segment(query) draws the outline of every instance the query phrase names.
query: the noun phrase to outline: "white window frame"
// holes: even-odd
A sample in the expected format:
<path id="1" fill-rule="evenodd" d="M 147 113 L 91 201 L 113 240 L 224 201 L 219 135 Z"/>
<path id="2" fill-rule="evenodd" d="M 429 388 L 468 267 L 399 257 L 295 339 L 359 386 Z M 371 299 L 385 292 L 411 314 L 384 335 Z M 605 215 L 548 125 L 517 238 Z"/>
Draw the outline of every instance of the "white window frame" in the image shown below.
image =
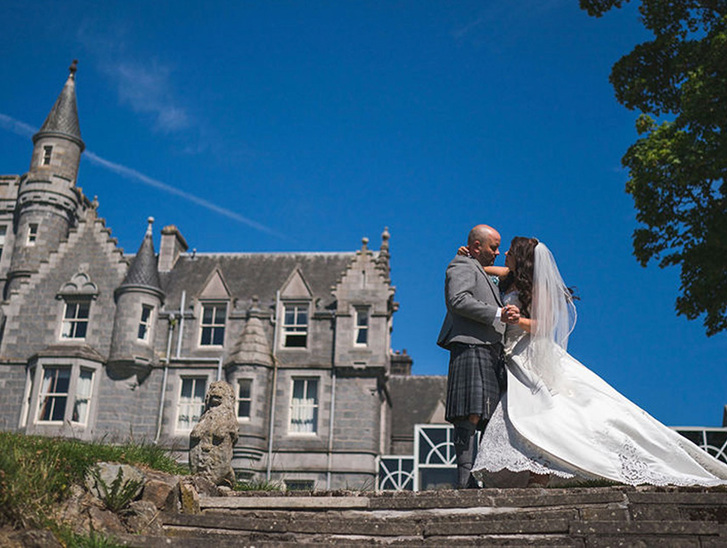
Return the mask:
<path id="1" fill-rule="evenodd" d="M 26 245 L 31 247 L 36 245 L 39 227 L 39 223 L 29 223 L 27 232 L 26 241 Z"/>
<path id="2" fill-rule="evenodd" d="M 88 427 L 94 414 L 96 386 L 99 368 L 98 364 L 66 360 L 43 362 L 30 369 L 27 381 L 29 385 L 27 392 L 27 412 L 23 412 L 21 419 L 21 426 L 25 426 L 29 419 L 33 426 L 40 428 L 53 427 L 57 428 L 69 424 L 75 427 L 84 428 Z M 57 385 L 52 392 L 46 382 L 47 372 L 63 370 L 68 371 L 68 384 L 63 391 L 57 391 Z M 54 404 L 65 398 L 62 417 L 51 417 L 43 420 L 43 411 L 47 402 L 45 398 L 54 398 Z"/>
<path id="3" fill-rule="evenodd" d="M 5 247 L 7 239 L 7 225 L 0 225 L 0 260 L 2 257 L 3 251 Z"/>
<path id="4" fill-rule="evenodd" d="M 288 427 L 288 434 L 296 436 L 318 436 L 318 430 L 320 403 L 320 377 L 296 377 L 291 380 L 291 390 Z M 308 403 L 310 392 L 311 383 L 315 383 L 313 398 L 312 403 Z M 296 398 L 296 384 L 301 387 L 303 398 Z M 312 425 L 311 430 L 304 426 L 308 420 Z"/>
<path id="5" fill-rule="evenodd" d="M 67 297 L 62 300 L 64 304 L 62 313 L 61 322 L 60 339 L 66 341 L 80 341 L 86 339 L 90 327 L 91 313 L 91 308 L 92 298 Z M 85 330 L 82 337 L 76 336 L 69 336 L 72 333 L 76 334 L 79 324 L 85 324 Z M 87 305 L 88 311 L 85 318 L 77 316 L 81 305 Z M 73 317 L 67 317 L 69 305 L 77 307 Z M 69 335 L 65 335 L 67 331 Z"/>
<path id="6" fill-rule="evenodd" d="M 145 342 L 151 342 L 151 333 L 153 324 L 155 307 L 152 305 L 142 303 L 141 308 L 141 312 L 137 332 L 137 340 Z M 145 312 L 149 311 L 147 316 L 145 319 Z"/>
<path id="7" fill-rule="evenodd" d="M 201 348 L 223 348 L 227 325 L 228 308 L 229 310 L 228 302 L 224 301 L 206 301 L 200 303 L 199 330 L 198 346 Z M 205 308 L 213 308 L 213 314 L 211 323 L 205 323 Z M 224 307 L 224 317 L 222 323 L 215 323 L 218 318 L 216 310 L 221 307 Z M 222 329 L 222 342 L 218 344 L 214 342 L 216 331 Z M 205 329 L 210 329 L 210 343 L 204 343 Z"/>
<path id="8" fill-rule="evenodd" d="M 190 432 L 198 422 L 204 412 L 205 397 L 209 382 L 209 377 L 206 375 L 184 375 L 179 377 L 179 385 L 174 426 L 177 433 L 186 433 Z M 185 381 L 192 381 L 191 397 L 185 397 L 183 393 L 185 385 Z M 198 382 L 204 383 L 202 389 L 201 400 L 198 388 Z M 187 417 L 188 425 L 179 424 L 183 417 Z M 195 407 L 199 415 L 194 415 Z M 197 420 L 194 420 L 195 416 Z"/>
<path id="9" fill-rule="evenodd" d="M 252 417 L 252 407 L 253 385 L 254 383 L 252 378 L 238 378 L 236 385 L 236 404 L 235 409 L 238 422 L 250 422 Z M 240 415 L 240 405 L 247 402 L 247 408 L 248 412 L 247 415 Z M 241 397 L 241 389 L 244 383 L 247 385 L 247 397 Z"/>
<path id="10" fill-rule="evenodd" d="M 71 397 L 71 381 L 73 373 L 72 365 L 68 364 L 55 364 L 42 367 L 42 374 L 38 394 L 35 418 L 35 422 L 41 424 L 63 424 L 68 411 L 68 402 Z M 67 373 L 65 389 L 57 387 L 61 371 Z M 62 401 L 62 417 L 54 419 L 55 413 L 60 405 Z M 57 373 L 50 382 L 55 385 L 49 386 L 46 380 L 51 378 L 46 374 L 54 372 Z M 50 414 L 51 418 L 42 418 L 48 408 L 49 401 L 51 405 Z"/>
<path id="11" fill-rule="evenodd" d="M 289 302 L 282 303 L 281 339 L 280 344 L 282 349 L 307 349 L 309 344 L 310 324 L 311 317 L 310 312 L 310 302 Z M 288 336 L 293 337 L 305 337 L 303 345 L 288 345 Z M 292 322 L 289 321 L 288 309 L 292 309 Z M 305 323 L 299 323 L 299 319 L 305 313 Z"/>
<path id="12" fill-rule="evenodd" d="M 41 165 L 46 166 L 50 166 L 51 164 L 54 146 L 50 145 L 43 145 L 43 152 L 41 161 Z"/>
<path id="13" fill-rule="evenodd" d="M 365 347 L 369 345 L 370 329 L 370 321 L 371 315 L 369 306 L 356 306 L 354 316 L 354 328 L 353 332 L 354 340 L 354 346 L 361 347 Z M 359 341 L 363 337 L 363 342 Z"/>

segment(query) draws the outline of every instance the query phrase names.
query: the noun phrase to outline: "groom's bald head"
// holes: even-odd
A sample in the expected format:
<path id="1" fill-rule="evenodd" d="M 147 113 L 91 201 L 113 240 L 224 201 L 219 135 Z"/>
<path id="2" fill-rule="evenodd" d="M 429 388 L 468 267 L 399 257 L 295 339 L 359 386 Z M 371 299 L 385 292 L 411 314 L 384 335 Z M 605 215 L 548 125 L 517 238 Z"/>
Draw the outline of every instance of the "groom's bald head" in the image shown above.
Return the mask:
<path id="1" fill-rule="evenodd" d="M 468 236 L 468 248 L 471 256 L 475 258 L 483 266 L 489 266 L 493 264 L 495 259 L 499 254 L 499 248 L 501 240 L 500 234 L 493 228 L 484 224 L 473 227 Z"/>

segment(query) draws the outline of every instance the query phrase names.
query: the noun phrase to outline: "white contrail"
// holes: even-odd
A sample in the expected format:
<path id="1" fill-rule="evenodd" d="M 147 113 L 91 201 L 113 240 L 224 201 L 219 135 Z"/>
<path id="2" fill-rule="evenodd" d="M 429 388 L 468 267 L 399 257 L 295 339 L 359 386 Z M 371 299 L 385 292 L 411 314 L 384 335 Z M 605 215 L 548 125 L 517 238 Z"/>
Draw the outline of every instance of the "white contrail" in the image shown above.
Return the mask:
<path id="1" fill-rule="evenodd" d="M 137 181 L 162 191 L 182 198 L 195 204 L 249 226 L 257 230 L 282 238 L 281 234 L 268 227 L 228 209 L 217 205 L 197 196 L 179 189 L 173 186 L 145 175 L 136 170 L 105 159 L 90 151 L 86 150 L 83 156 L 91 162 L 128 179 Z M 0 127 L 24 137 L 30 137 L 36 133 L 37 129 L 30 125 L 4 114 L 0 113 Z"/>

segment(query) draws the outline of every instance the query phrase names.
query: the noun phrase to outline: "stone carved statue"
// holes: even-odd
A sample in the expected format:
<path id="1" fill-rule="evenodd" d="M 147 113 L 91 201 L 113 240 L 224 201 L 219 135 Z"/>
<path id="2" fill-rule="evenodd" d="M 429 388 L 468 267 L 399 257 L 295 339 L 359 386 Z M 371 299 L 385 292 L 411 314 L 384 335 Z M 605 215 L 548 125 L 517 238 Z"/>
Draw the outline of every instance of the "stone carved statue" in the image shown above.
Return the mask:
<path id="1" fill-rule="evenodd" d="M 238 438 L 238 425 L 234 407 L 235 399 L 233 387 L 225 381 L 216 381 L 211 384 L 205 399 L 205 410 L 199 421 L 190 434 L 190 449 L 189 460 L 192 473 L 203 477 L 218 485 L 234 486 L 235 476 L 231 464 L 233 453 L 233 448 Z"/>

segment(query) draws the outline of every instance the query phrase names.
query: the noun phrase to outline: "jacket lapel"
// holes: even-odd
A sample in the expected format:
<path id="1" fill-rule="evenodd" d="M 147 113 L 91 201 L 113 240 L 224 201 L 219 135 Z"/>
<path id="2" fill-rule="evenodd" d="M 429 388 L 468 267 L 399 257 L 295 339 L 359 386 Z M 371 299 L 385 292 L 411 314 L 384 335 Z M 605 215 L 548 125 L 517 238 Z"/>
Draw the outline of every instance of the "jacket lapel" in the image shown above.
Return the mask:
<path id="1" fill-rule="evenodd" d="M 485 279 L 493 294 L 498 305 L 503 306 L 500 296 L 499 288 L 495 285 L 490 277 L 484 270 L 482 266 L 476 261 L 475 262 L 480 273 Z"/>

